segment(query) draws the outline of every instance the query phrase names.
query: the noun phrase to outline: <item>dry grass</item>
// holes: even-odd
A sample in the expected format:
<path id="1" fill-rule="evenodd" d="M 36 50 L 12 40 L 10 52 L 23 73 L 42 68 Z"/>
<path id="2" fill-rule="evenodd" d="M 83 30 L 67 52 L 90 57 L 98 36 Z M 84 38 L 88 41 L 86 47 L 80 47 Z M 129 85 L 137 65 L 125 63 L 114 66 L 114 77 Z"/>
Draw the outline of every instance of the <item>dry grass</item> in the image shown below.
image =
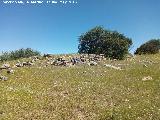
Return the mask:
<path id="1" fill-rule="evenodd" d="M 86 65 L 70 67 L 56 67 L 52 66 L 46 67 L 33 66 L 33 67 L 16 68 L 14 75 L 6 75 L 10 79 L 7 81 L 0 81 L 0 120 L 159 120 L 160 118 L 160 54 L 155 55 L 136 56 L 135 60 L 129 61 L 116 61 L 112 62 L 108 61 L 103 62 L 115 65 L 119 64 L 123 65 L 124 70 L 117 70 L 111 69 L 101 65 L 97 66 L 88 66 Z M 143 81 L 142 78 L 149 76 L 153 79 Z M 146 68 L 143 64 L 144 61 L 147 66 Z M 147 63 L 147 62 L 146 61 L 150 60 L 153 62 Z M 6 74 L 3 70 L 2 74 Z"/>

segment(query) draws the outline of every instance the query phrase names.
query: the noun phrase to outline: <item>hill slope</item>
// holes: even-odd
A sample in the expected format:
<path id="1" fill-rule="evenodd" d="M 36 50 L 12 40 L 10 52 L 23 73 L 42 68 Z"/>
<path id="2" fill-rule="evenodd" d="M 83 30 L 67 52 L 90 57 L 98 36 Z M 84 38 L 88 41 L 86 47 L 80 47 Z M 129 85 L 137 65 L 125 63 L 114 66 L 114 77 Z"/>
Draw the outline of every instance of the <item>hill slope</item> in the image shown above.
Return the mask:
<path id="1" fill-rule="evenodd" d="M 46 120 L 115 120 L 156 120 L 160 120 L 160 54 L 153 55 L 137 56 L 136 55 L 135 59 L 120 61 L 114 61 L 106 60 L 100 63 L 96 66 L 89 66 L 85 64 L 68 67 L 56 66 L 41 66 L 41 63 L 45 60 L 40 60 L 34 65 L 30 67 L 26 67 L 16 68 L 14 74 L 7 74 L 5 70 L 0 73 L 10 78 L 6 81 L 0 81 L 0 119 L 3 120 Z M 122 67 L 122 70 L 114 69 L 103 65 L 108 64 Z M 11 61 L 10 64 L 16 63 L 15 61 Z"/>

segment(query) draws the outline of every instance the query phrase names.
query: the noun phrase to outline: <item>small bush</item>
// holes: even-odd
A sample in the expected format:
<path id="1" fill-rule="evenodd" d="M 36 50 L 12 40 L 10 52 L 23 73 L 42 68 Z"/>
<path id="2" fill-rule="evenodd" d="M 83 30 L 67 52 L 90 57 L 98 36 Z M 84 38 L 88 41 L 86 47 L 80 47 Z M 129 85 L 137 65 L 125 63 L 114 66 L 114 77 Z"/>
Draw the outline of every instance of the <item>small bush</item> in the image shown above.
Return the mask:
<path id="1" fill-rule="evenodd" d="M 137 49 L 135 52 L 135 54 L 140 54 L 138 55 L 145 54 L 155 54 L 159 52 L 160 48 L 160 39 L 153 39 L 143 44 L 138 48 Z"/>
<path id="2" fill-rule="evenodd" d="M 30 48 L 26 48 L 26 49 L 23 48 L 21 49 L 9 52 L 2 52 L 2 55 L 0 57 L 0 61 L 4 62 L 3 61 L 11 60 L 15 60 L 21 58 L 28 58 L 28 57 L 40 55 L 40 52 L 37 51 Z"/>

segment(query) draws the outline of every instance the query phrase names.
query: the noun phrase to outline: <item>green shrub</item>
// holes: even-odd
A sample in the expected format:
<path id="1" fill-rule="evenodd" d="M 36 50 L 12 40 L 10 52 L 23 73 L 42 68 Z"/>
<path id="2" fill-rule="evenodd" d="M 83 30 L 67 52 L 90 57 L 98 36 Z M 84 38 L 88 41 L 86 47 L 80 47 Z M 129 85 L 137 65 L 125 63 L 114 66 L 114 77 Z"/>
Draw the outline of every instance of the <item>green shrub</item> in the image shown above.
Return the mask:
<path id="1" fill-rule="evenodd" d="M 135 52 L 135 54 L 140 54 L 138 55 L 145 54 L 155 54 L 159 52 L 160 48 L 160 39 L 153 39 L 143 44 L 138 48 L 137 49 Z"/>
<path id="2" fill-rule="evenodd" d="M 0 56 L 0 61 L 15 60 L 21 58 L 28 58 L 28 57 L 40 55 L 40 52 L 37 51 L 30 48 L 26 48 L 26 49 L 23 48 L 18 50 L 7 52 L 2 52 L 2 54 Z"/>

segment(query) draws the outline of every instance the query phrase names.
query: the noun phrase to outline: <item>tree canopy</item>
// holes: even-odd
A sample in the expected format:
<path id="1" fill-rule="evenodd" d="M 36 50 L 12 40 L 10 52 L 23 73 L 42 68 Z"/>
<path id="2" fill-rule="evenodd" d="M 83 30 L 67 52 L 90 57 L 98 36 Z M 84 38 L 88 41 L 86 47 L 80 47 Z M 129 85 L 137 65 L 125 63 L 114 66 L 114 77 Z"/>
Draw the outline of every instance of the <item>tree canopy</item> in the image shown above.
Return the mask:
<path id="1" fill-rule="evenodd" d="M 153 39 L 151 40 L 150 40 L 147 42 L 143 44 L 138 48 L 137 49 L 135 52 L 135 54 L 140 54 L 138 55 L 145 54 L 155 54 L 159 52 L 160 48 L 160 39 Z"/>
<path id="2" fill-rule="evenodd" d="M 128 50 L 131 46 L 132 44 L 132 40 L 128 38 L 116 31 L 113 31 L 107 30 L 100 26 L 98 26 L 94 28 L 83 34 L 79 37 L 79 42 L 78 51 L 79 53 L 92 54 L 105 54 L 105 56 L 110 58 L 117 59 L 123 59 L 128 52 Z"/>

